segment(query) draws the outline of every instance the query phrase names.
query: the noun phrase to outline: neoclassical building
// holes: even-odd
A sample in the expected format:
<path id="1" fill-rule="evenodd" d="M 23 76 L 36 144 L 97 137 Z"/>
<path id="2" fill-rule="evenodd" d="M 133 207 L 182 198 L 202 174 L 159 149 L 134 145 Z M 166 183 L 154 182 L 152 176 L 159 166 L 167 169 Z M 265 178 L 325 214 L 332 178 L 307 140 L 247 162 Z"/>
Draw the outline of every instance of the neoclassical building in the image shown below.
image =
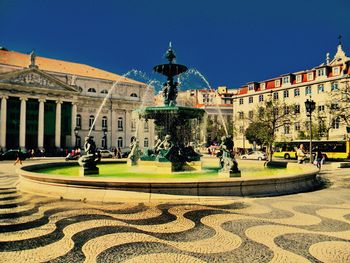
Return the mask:
<path id="1" fill-rule="evenodd" d="M 138 129 L 137 136 L 140 141 L 140 146 L 152 146 L 154 139 L 154 128 L 152 123 L 139 122 L 138 118 L 132 114 L 133 110 L 139 107 L 153 104 L 153 88 L 143 83 L 87 65 L 36 56 L 33 52 L 29 55 L 0 48 L 0 96 L 1 100 L 0 115 L 0 146 L 3 150 L 15 148 L 33 149 L 42 148 L 48 149 L 69 148 L 82 145 L 85 136 L 89 135 L 90 129 L 98 147 L 105 148 L 121 147 L 126 149 L 130 144 L 132 137 L 136 135 L 136 129 Z"/>
<path id="2" fill-rule="evenodd" d="M 313 123 L 321 129 L 328 130 L 327 134 L 322 134 L 323 139 L 338 140 L 344 140 L 346 137 L 346 124 L 341 122 L 339 117 L 332 116 L 330 108 L 337 107 L 337 101 L 333 101 L 332 93 L 334 93 L 345 85 L 349 85 L 350 77 L 350 58 L 346 56 L 341 43 L 338 44 L 337 51 L 332 59 L 328 53 L 327 53 L 325 62 L 311 69 L 292 73 L 288 73 L 271 79 L 257 82 L 250 82 L 239 89 L 239 93 L 234 98 L 233 106 L 235 147 L 242 148 L 251 148 L 251 146 L 245 137 L 245 131 L 257 110 L 257 106 L 262 104 L 267 100 L 279 100 L 282 104 L 293 105 L 294 109 L 288 109 L 294 111 L 294 115 L 291 119 L 290 122 L 279 128 L 277 135 L 277 140 L 282 141 L 290 141 L 298 139 L 299 132 L 303 130 L 308 131 L 309 123 L 307 115 L 306 117 L 305 101 L 311 98 L 316 104 L 316 109 L 313 114 Z"/>

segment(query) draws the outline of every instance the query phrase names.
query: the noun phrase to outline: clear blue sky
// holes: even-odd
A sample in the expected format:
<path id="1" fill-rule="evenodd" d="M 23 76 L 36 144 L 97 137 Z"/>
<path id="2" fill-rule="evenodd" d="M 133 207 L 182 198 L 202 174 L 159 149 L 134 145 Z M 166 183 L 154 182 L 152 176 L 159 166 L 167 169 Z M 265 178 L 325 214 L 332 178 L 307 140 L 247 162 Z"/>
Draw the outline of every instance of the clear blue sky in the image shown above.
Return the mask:
<path id="1" fill-rule="evenodd" d="M 169 40 L 173 42 L 178 62 L 197 69 L 206 76 L 212 87 L 224 85 L 231 87 L 239 87 L 250 81 L 259 81 L 271 78 L 281 74 L 307 69 L 324 62 L 326 52 L 335 53 L 339 34 L 343 34 L 343 48 L 350 54 L 350 20 L 349 16 L 350 0 L 295 0 L 291 1 L 275 0 L 270 1 L 248 0 L 244 1 L 222 0 L 179 0 L 175 1 L 157 0 L 94 1 L 88 0 L 77 1 L 57 0 L 0 0 L 0 45 L 8 49 L 28 53 L 34 48 L 38 55 L 48 57 L 84 63 L 117 73 L 122 74 L 133 68 L 146 72 L 151 72 L 154 65 L 164 62 L 162 57 L 167 47 Z"/>

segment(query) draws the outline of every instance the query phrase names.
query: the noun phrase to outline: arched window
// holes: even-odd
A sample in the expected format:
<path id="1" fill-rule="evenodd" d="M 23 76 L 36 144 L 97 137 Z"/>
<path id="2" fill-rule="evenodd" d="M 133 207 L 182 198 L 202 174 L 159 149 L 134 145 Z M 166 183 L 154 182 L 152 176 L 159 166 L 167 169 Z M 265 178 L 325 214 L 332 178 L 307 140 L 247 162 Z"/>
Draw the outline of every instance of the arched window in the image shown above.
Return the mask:
<path id="1" fill-rule="evenodd" d="M 103 129 L 107 129 L 107 118 L 108 117 L 104 116 L 102 118 L 102 127 Z"/>
<path id="2" fill-rule="evenodd" d="M 149 147 L 149 142 L 148 138 L 144 138 L 144 147 Z"/>
<path id="3" fill-rule="evenodd" d="M 103 94 L 108 94 L 108 91 L 105 89 L 100 92 Z"/>
<path id="4" fill-rule="evenodd" d="M 123 138 L 122 137 L 118 137 L 117 143 L 117 147 L 123 148 Z"/>
<path id="5" fill-rule="evenodd" d="M 88 92 L 92 93 L 96 93 L 96 89 L 92 88 L 90 88 L 89 87 Z"/>
<path id="6" fill-rule="evenodd" d="M 81 115 L 79 114 L 77 115 L 76 116 L 76 127 L 79 129 L 81 129 Z"/>
<path id="7" fill-rule="evenodd" d="M 144 130 L 146 133 L 149 129 L 148 121 L 145 121 L 144 124 Z"/>
<path id="8" fill-rule="evenodd" d="M 120 117 L 119 116 L 117 124 L 118 126 L 118 131 L 123 131 L 123 119 L 124 118 Z"/>
<path id="9" fill-rule="evenodd" d="M 136 93 L 132 93 L 131 92 L 130 97 L 138 97 Z"/>
<path id="10" fill-rule="evenodd" d="M 90 130 L 94 122 L 95 117 L 92 115 L 90 115 L 89 120 L 89 128 Z M 95 127 L 95 124 L 94 127 L 92 128 L 94 131 Z"/>

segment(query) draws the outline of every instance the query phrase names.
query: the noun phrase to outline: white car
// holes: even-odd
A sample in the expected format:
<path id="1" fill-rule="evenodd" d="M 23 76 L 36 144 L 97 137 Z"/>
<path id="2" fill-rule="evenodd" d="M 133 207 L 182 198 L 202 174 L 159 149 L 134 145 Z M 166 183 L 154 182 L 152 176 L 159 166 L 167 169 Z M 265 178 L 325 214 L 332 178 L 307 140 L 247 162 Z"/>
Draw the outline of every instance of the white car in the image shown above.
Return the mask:
<path id="1" fill-rule="evenodd" d="M 101 156 L 103 158 L 112 158 L 114 155 L 114 153 L 110 152 L 112 151 L 106 150 L 102 149 L 104 150 L 100 150 Z"/>
<path id="2" fill-rule="evenodd" d="M 259 160 L 266 160 L 267 158 L 266 153 L 259 151 L 253 151 L 247 154 L 241 155 L 240 159 L 241 158 L 242 159 Z"/>

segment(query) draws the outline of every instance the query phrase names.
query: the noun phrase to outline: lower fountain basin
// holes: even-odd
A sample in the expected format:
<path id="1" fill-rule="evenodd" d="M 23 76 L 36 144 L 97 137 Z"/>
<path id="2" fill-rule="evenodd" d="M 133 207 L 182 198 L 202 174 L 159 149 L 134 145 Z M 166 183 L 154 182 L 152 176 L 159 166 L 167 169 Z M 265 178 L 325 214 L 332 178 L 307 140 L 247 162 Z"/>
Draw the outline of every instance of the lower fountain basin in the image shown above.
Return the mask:
<path id="1" fill-rule="evenodd" d="M 317 176 L 319 170 L 313 166 L 306 165 L 290 164 L 288 169 L 274 169 L 276 174 L 267 176 L 262 172 L 260 176 L 245 175 L 243 168 L 242 177 L 236 178 L 220 178 L 215 170 L 202 173 L 188 173 L 156 174 L 150 179 L 150 173 L 135 170 L 120 176 L 115 176 L 104 174 L 105 166 L 120 165 L 120 171 L 127 164 L 123 163 L 115 164 L 111 163 L 99 165 L 101 174 L 94 177 L 78 177 L 79 168 L 76 163 L 57 162 L 55 163 L 30 165 L 18 168 L 17 172 L 20 176 L 19 187 L 21 191 L 67 199 L 109 202 L 135 200 L 140 201 L 180 199 L 197 200 L 208 196 L 217 198 L 237 196 L 270 196 L 297 193 L 312 190 L 320 186 L 320 181 Z M 77 174 L 58 175 L 56 170 L 53 174 L 39 173 L 45 169 L 68 169 L 77 169 Z M 240 166 L 245 167 L 241 161 Z M 263 167 L 263 162 L 258 165 Z M 296 172 L 290 172 L 295 168 Z M 258 173 L 253 170 L 254 175 Z"/>

